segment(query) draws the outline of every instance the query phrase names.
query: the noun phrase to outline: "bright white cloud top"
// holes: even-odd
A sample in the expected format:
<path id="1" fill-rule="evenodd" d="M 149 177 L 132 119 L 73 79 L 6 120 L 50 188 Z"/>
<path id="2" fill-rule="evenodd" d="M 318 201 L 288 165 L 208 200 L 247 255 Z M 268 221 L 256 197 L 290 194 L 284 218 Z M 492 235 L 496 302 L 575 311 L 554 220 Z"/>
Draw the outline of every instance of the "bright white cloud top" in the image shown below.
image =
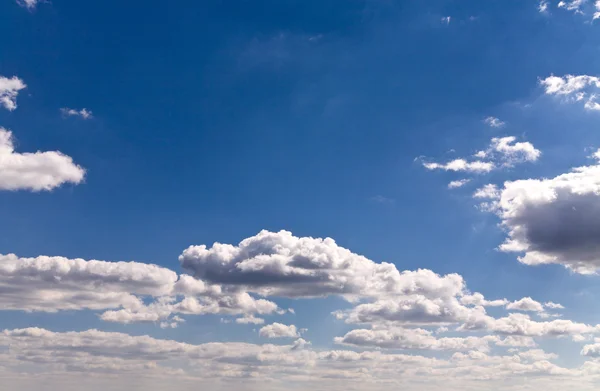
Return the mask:
<path id="1" fill-rule="evenodd" d="M 585 109 L 595 111 L 600 110 L 600 103 L 597 102 L 598 94 L 600 90 L 600 80 L 597 76 L 581 75 L 568 75 L 570 74 L 561 77 L 552 75 L 540 80 L 540 84 L 544 89 L 546 94 L 553 95 L 563 98 L 567 102 L 579 102 L 583 103 Z"/>
<path id="2" fill-rule="evenodd" d="M 13 135 L 11 131 L 0 127 L 0 190 L 14 190 L 49 191 L 66 183 L 79 184 L 84 180 L 85 170 L 73 162 L 72 158 L 57 151 L 26 153 L 19 153 L 15 151 Z"/>
<path id="3" fill-rule="evenodd" d="M 10 111 L 14 110 L 18 107 L 16 101 L 19 91 L 26 88 L 26 84 L 22 80 L 15 76 L 11 78 L 0 76 L 0 106 L 2 106 L 6 109 Z"/>

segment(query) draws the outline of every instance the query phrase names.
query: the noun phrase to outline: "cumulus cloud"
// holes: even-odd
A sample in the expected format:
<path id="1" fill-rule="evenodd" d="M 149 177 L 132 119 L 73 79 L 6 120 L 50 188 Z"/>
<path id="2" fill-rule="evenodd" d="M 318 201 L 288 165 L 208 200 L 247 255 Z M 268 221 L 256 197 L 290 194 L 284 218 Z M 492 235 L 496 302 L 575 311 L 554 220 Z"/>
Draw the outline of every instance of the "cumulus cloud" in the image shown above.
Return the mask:
<path id="1" fill-rule="evenodd" d="M 264 324 L 264 319 L 256 317 L 255 318 L 252 314 L 247 316 L 235 319 L 235 322 L 239 324 L 253 324 L 257 325 L 260 324 Z"/>
<path id="2" fill-rule="evenodd" d="M 489 199 L 494 200 L 499 198 L 500 197 L 500 193 L 496 185 L 492 184 L 487 184 L 483 186 L 483 187 L 476 190 L 473 195 L 474 198 L 487 199 Z"/>
<path id="3" fill-rule="evenodd" d="M 448 188 L 451 189 L 459 188 L 465 185 L 470 182 L 470 179 L 463 179 L 459 180 L 452 181 L 448 184 Z"/>
<path id="4" fill-rule="evenodd" d="M 480 306 L 487 307 L 485 306 L 495 307 L 504 306 L 509 303 L 507 299 L 486 300 L 484 296 L 480 293 L 475 293 L 473 294 L 466 294 L 460 297 L 460 301 L 463 305 Z"/>
<path id="5" fill-rule="evenodd" d="M 493 159 L 499 162 L 502 166 L 511 167 L 518 163 L 531 162 L 535 162 L 541 155 L 541 151 L 537 149 L 530 142 L 516 142 L 516 137 L 512 136 L 506 136 L 508 137 L 492 138 L 490 146 L 487 150 L 477 152 L 476 157 L 483 158 Z"/>
<path id="6" fill-rule="evenodd" d="M 597 334 L 600 330 L 600 326 L 593 326 L 568 320 L 559 319 L 551 321 L 533 321 L 527 314 L 512 313 L 505 317 L 497 319 L 488 319 L 487 329 L 500 334 L 534 337 L 558 337 L 589 334 Z"/>
<path id="7" fill-rule="evenodd" d="M 140 322 L 167 322 L 170 327 L 182 321 L 176 314 L 198 315 L 209 314 L 245 315 L 273 313 L 279 309 L 276 303 L 263 299 L 257 299 L 243 291 L 223 291 L 220 286 L 210 285 L 186 275 L 178 276 L 175 272 L 159 266 L 136 262 L 113 262 L 41 256 L 34 258 L 20 258 L 13 254 L 0 256 L 0 307 L 5 310 L 54 312 L 64 310 L 107 310 L 99 316 L 105 321 L 126 324 Z M 149 304 L 144 303 L 144 298 L 154 298 Z"/>
<path id="8" fill-rule="evenodd" d="M 544 308 L 542 304 L 536 301 L 529 297 L 526 297 L 508 304 L 506 308 L 510 310 L 514 310 L 530 312 L 544 312 Z"/>
<path id="9" fill-rule="evenodd" d="M 88 110 L 85 108 L 78 110 L 65 107 L 60 109 L 61 113 L 66 117 L 74 116 L 79 117 L 85 120 L 93 118 L 92 111 Z"/>
<path id="10" fill-rule="evenodd" d="M 551 264 L 561 264 L 578 273 L 594 273 L 600 265 L 600 165 L 595 164 L 576 168 L 569 172 L 553 178 L 531 179 L 506 182 L 500 192 L 496 212 L 501 219 L 502 225 L 508 232 L 508 238 L 500 247 L 501 251 L 525 253 L 517 259 L 522 263 L 530 265 Z"/>
<path id="11" fill-rule="evenodd" d="M 377 263 L 337 245 L 332 238 L 295 237 L 288 231 L 271 232 L 263 230 L 258 234 L 243 240 L 237 245 L 214 243 L 211 248 L 204 245 L 192 246 L 185 250 L 179 258 L 183 267 L 201 280 L 216 284 L 225 284 L 242 287 L 265 296 L 306 297 L 320 297 L 330 295 L 339 295 L 351 301 L 361 297 L 379 297 L 389 295 L 421 294 L 427 296 L 435 296 L 445 294 L 455 294 L 464 288 L 464 280 L 459 274 L 440 276 L 429 270 L 405 271 L 401 272 L 391 263 Z"/>
<path id="12" fill-rule="evenodd" d="M 494 342 L 499 339 L 494 336 L 477 337 L 437 338 L 428 330 L 420 329 L 390 328 L 384 329 L 356 329 L 349 332 L 342 337 L 335 337 L 335 343 L 360 347 L 374 347 L 392 349 L 427 350 L 456 350 L 460 351 L 471 350 L 489 351 L 489 342 Z"/>
<path id="13" fill-rule="evenodd" d="M 17 190 L 48 191 L 67 183 L 79 184 L 84 180 L 85 170 L 74 163 L 72 158 L 57 151 L 28 153 L 15 153 L 13 134 L 8 130 L 0 127 L 0 190 Z"/>
<path id="14" fill-rule="evenodd" d="M 567 102 L 582 102 L 585 109 L 592 110 L 600 110 L 600 103 L 597 102 L 597 92 L 600 87 L 600 78 L 595 76 L 583 75 L 572 75 L 568 74 L 561 77 L 553 75 L 540 80 L 540 84 L 544 89 L 546 94 L 558 96 Z"/>
<path id="15" fill-rule="evenodd" d="M 541 13 L 546 13 L 548 10 L 549 4 L 548 0 L 540 0 L 540 2 L 538 4 L 538 11 Z"/>
<path id="16" fill-rule="evenodd" d="M 491 127 L 495 128 L 499 128 L 504 126 L 505 124 L 506 123 L 500 120 L 501 119 L 494 117 L 490 116 L 484 119 L 484 123 Z"/>
<path id="17" fill-rule="evenodd" d="M 16 99 L 18 94 L 20 90 L 26 88 L 26 84 L 22 80 L 15 76 L 11 78 L 0 76 L 0 105 L 11 111 L 17 109 Z"/>
<path id="18" fill-rule="evenodd" d="M 518 142 L 515 136 L 508 136 L 504 137 L 497 137 L 491 139 L 489 147 L 485 150 L 478 151 L 474 156 L 475 160 L 469 160 L 462 158 L 455 159 L 447 163 L 443 163 L 424 161 L 421 157 L 416 160 L 421 160 L 424 167 L 429 170 L 440 170 L 458 172 L 463 172 L 477 174 L 487 173 L 500 168 L 512 167 L 517 164 L 527 162 L 534 162 L 538 160 L 541 155 L 541 151 L 537 149 L 529 142 Z M 447 188 L 453 188 L 460 187 L 467 183 L 470 179 L 462 179 L 450 183 Z"/>
<path id="19" fill-rule="evenodd" d="M 259 330 L 259 336 L 267 338 L 297 338 L 301 336 L 295 325 L 287 325 L 276 322 L 272 324 L 264 326 Z"/>

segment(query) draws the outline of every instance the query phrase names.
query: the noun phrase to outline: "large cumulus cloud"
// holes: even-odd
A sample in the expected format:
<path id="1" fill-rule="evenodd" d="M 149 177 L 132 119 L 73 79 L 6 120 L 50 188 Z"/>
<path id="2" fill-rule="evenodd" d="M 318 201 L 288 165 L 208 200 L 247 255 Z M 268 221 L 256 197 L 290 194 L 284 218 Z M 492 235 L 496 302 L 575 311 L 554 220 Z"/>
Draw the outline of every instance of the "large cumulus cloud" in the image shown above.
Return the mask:
<path id="1" fill-rule="evenodd" d="M 502 220 L 502 225 L 508 230 L 508 239 L 499 247 L 502 251 L 524 253 L 518 260 L 528 265 L 551 264 L 561 264 L 579 273 L 593 273 L 600 267 L 600 165 L 594 164 L 576 168 L 569 172 L 553 178 L 531 179 L 506 182 L 494 204 L 494 208 Z"/>

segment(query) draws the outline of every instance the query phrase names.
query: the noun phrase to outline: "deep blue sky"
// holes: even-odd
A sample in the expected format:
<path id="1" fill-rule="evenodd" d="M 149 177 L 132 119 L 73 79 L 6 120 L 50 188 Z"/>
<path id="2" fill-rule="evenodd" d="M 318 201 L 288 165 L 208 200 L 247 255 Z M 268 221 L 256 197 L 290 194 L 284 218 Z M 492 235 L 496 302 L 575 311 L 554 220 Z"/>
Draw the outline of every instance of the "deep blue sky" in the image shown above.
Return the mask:
<path id="1" fill-rule="evenodd" d="M 401 269 L 431 268 L 439 273 L 460 272 L 471 289 L 513 299 L 528 295 L 562 302 L 583 321 L 600 323 L 600 316 L 585 310 L 596 301 L 580 294 L 598 291 L 593 282 L 559 267 L 530 268 L 517 263 L 514 255 L 494 250 L 505 239 L 495 216 L 477 211 L 471 195 L 476 185 L 532 176 L 554 176 L 586 161 L 583 147 L 600 145 L 596 123 L 580 107 L 558 107 L 542 95 L 537 79 L 554 74 L 595 74 L 600 64 L 597 53 L 600 37 L 583 17 L 560 9 L 547 16 L 538 12 L 536 1 L 511 0 L 433 1 L 339 0 L 307 1 L 204 1 L 183 3 L 111 0 L 92 2 L 57 0 L 28 11 L 7 0 L 0 7 L 0 76 L 19 75 L 29 86 L 18 96 L 18 111 L 0 111 L 0 123 L 15 133 L 18 151 L 61 150 L 87 169 L 86 183 L 41 193 L 0 192 L 0 253 L 15 253 L 21 256 L 58 255 L 74 258 L 153 262 L 179 271 L 177 256 L 191 244 L 235 243 L 262 230 L 288 229 L 298 236 L 333 237 L 339 244 L 376 261 L 392 261 Z M 420 155 L 440 160 L 471 154 L 487 145 L 491 136 L 523 135 L 545 153 L 539 163 L 482 176 L 467 188 L 449 192 L 446 184 L 462 175 L 427 171 L 414 159 Z M 93 120 L 61 117 L 59 107 L 86 107 L 94 112 Z M 26 324 L 46 315 L 0 316 L 0 328 Z M 503 129 L 490 129 L 481 120 L 493 114 L 509 124 Z M 322 322 L 331 310 L 326 303 L 311 322 Z M 560 300 L 546 287 L 562 287 Z M 98 322 L 93 314 L 84 314 L 91 323 Z M 376 202 L 375 196 L 386 197 L 391 202 Z M 104 325 L 120 331 L 124 326 Z M 450 14 L 449 25 L 440 21 Z"/>

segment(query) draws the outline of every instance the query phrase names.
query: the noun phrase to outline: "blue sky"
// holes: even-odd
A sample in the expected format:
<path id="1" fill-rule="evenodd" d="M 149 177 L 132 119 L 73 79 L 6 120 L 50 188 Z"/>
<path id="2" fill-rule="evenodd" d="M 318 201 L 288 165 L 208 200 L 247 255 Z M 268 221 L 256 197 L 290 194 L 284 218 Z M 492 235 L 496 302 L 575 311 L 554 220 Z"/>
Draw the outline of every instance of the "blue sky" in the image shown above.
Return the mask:
<path id="1" fill-rule="evenodd" d="M 531 388 L 596 390 L 600 379 L 600 316 L 597 309 L 600 225 L 600 167 L 598 163 L 600 107 L 595 98 L 600 89 L 596 4 L 592 1 L 384 1 L 380 0 L 268 1 L 205 1 L 183 6 L 160 2 L 5 1 L 0 8 L 0 127 L 0 331 L 0 376 L 18 389 L 73 388 L 85 381 L 89 389 L 153 389 L 177 374 L 173 389 L 243 387 L 248 389 L 296 387 L 378 389 L 392 386 L 413 389 L 523 390 Z M 194 352 L 212 342 L 223 343 L 223 356 L 209 358 L 139 348 L 145 334 L 156 350 L 178 341 Z M 105 346 L 115 341 L 115 352 L 103 354 L 88 346 L 55 363 L 65 349 L 81 339 Z M 307 372 L 254 361 L 275 349 L 297 368 L 317 368 Z M 369 356 L 340 363 L 331 354 Z M 236 351 L 248 355 L 238 361 L 226 355 Z M 29 371 L 44 374 L 33 380 L 20 375 Z M 117 350 L 132 340 L 128 354 Z M 426 377 L 418 368 L 432 369 Z"/>

